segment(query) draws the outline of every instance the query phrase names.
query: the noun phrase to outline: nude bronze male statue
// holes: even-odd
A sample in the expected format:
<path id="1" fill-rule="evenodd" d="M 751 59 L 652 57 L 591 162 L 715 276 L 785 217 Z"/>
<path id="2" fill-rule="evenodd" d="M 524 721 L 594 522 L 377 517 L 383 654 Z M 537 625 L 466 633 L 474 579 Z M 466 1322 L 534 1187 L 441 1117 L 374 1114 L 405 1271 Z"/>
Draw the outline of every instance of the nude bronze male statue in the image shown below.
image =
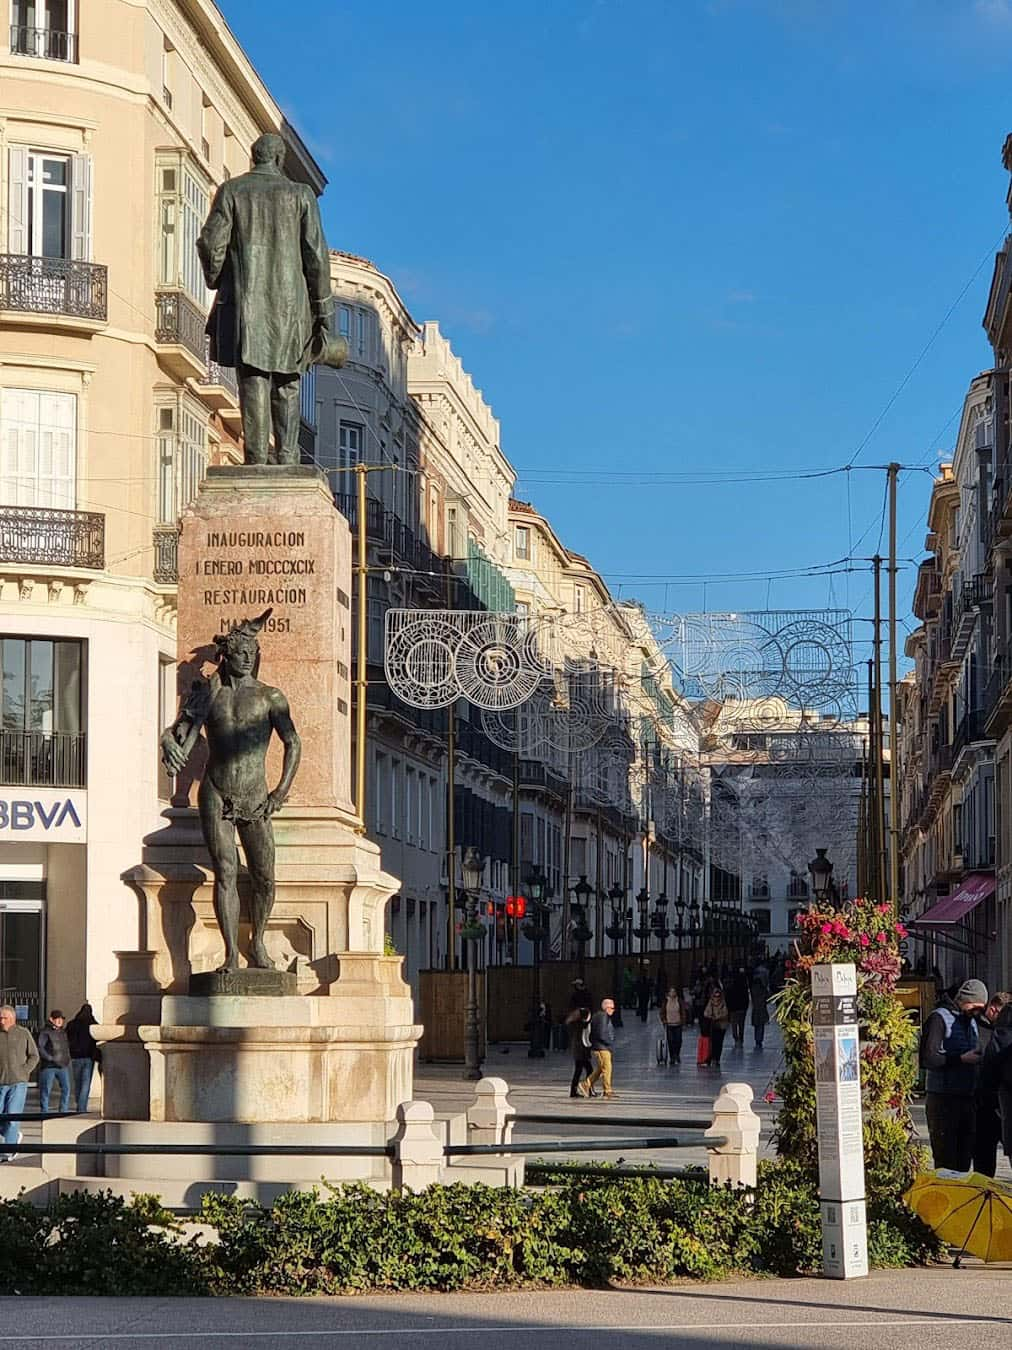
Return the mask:
<path id="1" fill-rule="evenodd" d="M 162 758 L 168 772 L 178 774 L 186 764 L 203 730 L 208 749 L 207 766 L 197 794 L 203 836 L 213 863 L 215 913 L 225 946 L 224 972 L 238 970 L 238 930 L 240 909 L 237 885 L 238 858 L 235 834 L 242 842 L 249 874 L 252 939 L 248 962 L 252 968 L 275 969 L 264 945 L 264 933 L 275 899 L 275 852 L 271 819 L 287 798 L 301 758 L 301 746 L 284 693 L 258 680 L 260 657 L 258 634 L 272 611 L 268 610 L 260 616 L 233 626 L 228 633 L 214 637 L 220 663 L 209 679 L 196 679 L 179 715 L 161 737 Z M 277 734 L 284 746 L 282 773 L 276 788 L 268 791 L 264 764 L 272 734 Z"/>

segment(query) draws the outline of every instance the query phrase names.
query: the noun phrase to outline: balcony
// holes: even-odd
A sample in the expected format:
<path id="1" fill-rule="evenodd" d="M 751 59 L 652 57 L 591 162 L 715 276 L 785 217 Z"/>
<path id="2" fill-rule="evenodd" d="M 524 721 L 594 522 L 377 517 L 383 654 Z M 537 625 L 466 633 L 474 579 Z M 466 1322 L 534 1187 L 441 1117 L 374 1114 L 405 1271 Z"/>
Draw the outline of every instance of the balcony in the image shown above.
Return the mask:
<path id="1" fill-rule="evenodd" d="M 45 508 L 0 506 L 0 564 L 20 564 L 43 567 L 53 566 L 99 570 L 105 568 L 104 541 L 105 518 L 103 514 Z"/>
<path id="2" fill-rule="evenodd" d="M 39 317 L 32 322 L 48 325 L 55 318 L 74 321 L 72 326 L 95 330 L 106 323 L 108 315 L 108 292 L 107 269 L 105 265 L 59 258 L 38 257 L 22 254 L 1 254 L 0 259 L 0 313 L 14 312 Z"/>
<path id="3" fill-rule="evenodd" d="M 204 342 L 204 357 L 206 373 L 198 379 L 200 397 L 211 408 L 225 418 L 239 417 L 239 393 L 236 373 L 233 368 L 221 365 L 210 358 L 210 338 L 205 333 Z"/>
<path id="4" fill-rule="evenodd" d="M 959 758 L 961 751 L 968 745 L 984 741 L 988 739 L 985 732 L 985 716 L 981 710 L 974 710 L 965 714 L 957 726 L 952 746 L 954 764 Z"/>
<path id="5" fill-rule="evenodd" d="M 10 47 L 12 55 L 26 56 L 35 58 L 74 63 L 78 62 L 78 37 L 76 33 L 14 24 L 10 28 Z"/>
<path id="6" fill-rule="evenodd" d="M 988 736 L 997 739 L 1001 737 L 1012 721 L 1012 664 L 1007 654 L 998 654 L 995 659 L 993 670 L 985 688 L 983 702 L 983 714 L 986 725 L 985 729 Z"/>
<path id="7" fill-rule="evenodd" d="M 155 340 L 159 348 L 159 358 L 168 371 L 181 380 L 192 379 L 202 385 L 206 380 L 208 375 L 206 360 L 207 349 L 206 317 L 202 310 L 182 292 L 177 290 L 155 292 L 156 322 Z"/>
<path id="8" fill-rule="evenodd" d="M 989 574 L 981 573 L 963 582 L 955 604 L 951 633 L 951 651 L 953 660 L 962 661 L 973 633 L 980 608 L 991 603 L 993 598 L 993 583 Z"/>
<path id="9" fill-rule="evenodd" d="M 0 782 L 7 786 L 80 788 L 86 786 L 86 733 L 30 731 L 2 728 L 0 732 Z"/>
<path id="10" fill-rule="evenodd" d="M 368 540 L 374 542 L 386 542 L 386 525 L 383 504 L 380 500 L 366 496 L 366 532 Z M 335 493 L 335 503 L 338 509 L 345 517 L 354 533 L 357 527 L 357 497 L 350 493 Z"/>
<path id="11" fill-rule="evenodd" d="M 178 553 L 179 531 L 175 526 L 162 526 L 154 528 L 153 535 L 154 558 L 153 575 L 154 581 L 161 584 L 176 584 L 178 580 Z"/>
<path id="12" fill-rule="evenodd" d="M 947 633 L 939 636 L 933 655 L 933 677 L 927 707 L 928 714 L 935 714 L 939 712 L 947 694 L 949 685 L 959 666 L 959 662 L 954 658 L 950 638 Z"/>

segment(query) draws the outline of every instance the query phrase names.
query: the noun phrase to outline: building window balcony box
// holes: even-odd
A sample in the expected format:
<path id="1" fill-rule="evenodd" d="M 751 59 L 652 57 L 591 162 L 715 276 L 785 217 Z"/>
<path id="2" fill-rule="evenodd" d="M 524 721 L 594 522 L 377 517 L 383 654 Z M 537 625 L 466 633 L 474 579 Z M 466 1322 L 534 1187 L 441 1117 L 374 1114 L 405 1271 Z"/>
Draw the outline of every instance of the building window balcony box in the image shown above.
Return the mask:
<path id="1" fill-rule="evenodd" d="M 108 316 L 108 290 L 107 269 L 105 265 L 70 259 L 19 254 L 1 254 L 0 259 L 0 314 L 15 313 L 36 326 L 72 327 L 95 332 L 106 324 Z"/>
<path id="2" fill-rule="evenodd" d="M 86 787 L 86 734 L 82 732 L 52 732 L 3 728 L 0 732 L 0 783 L 6 786 L 81 788 Z"/>
<path id="3" fill-rule="evenodd" d="M 239 419 L 239 393 L 236 373 L 233 368 L 220 365 L 210 359 L 209 349 L 210 339 L 205 333 L 204 357 L 206 373 L 198 378 L 197 390 L 202 402 L 226 420 Z"/>
<path id="4" fill-rule="evenodd" d="M 179 532 L 176 526 L 162 526 L 154 528 L 153 535 L 154 558 L 153 577 L 154 581 L 161 584 L 178 584 L 178 550 Z"/>
<path id="5" fill-rule="evenodd" d="M 104 545 L 105 517 L 99 513 L 31 507 L 0 506 L 0 565 L 17 564 L 41 567 L 62 567 L 95 570 L 102 570 L 105 565 Z"/>
<path id="6" fill-rule="evenodd" d="M 160 362 L 172 375 L 181 380 L 192 379 L 202 387 L 208 376 L 207 355 L 206 315 L 181 289 L 159 290 L 155 295 L 156 313 L 155 339 Z"/>
<path id="7" fill-rule="evenodd" d="M 13 55 L 71 63 L 78 63 L 78 37 L 76 33 L 47 28 L 12 24 L 10 32 L 10 48 Z"/>

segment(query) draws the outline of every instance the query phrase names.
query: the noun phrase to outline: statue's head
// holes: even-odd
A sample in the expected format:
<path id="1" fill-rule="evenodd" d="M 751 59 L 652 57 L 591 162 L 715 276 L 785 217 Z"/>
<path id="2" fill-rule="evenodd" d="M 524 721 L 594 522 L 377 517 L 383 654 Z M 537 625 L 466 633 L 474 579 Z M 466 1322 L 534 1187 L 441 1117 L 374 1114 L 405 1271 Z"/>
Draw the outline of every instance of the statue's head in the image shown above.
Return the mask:
<path id="1" fill-rule="evenodd" d="M 258 676 L 260 662 L 259 633 L 273 611 L 269 608 L 259 616 L 233 625 L 227 633 L 218 635 L 213 639 L 219 658 L 219 664 L 231 678 L 237 678 L 247 675 Z"/>
<path id="2" fill-rule="evenodd" d="M 254 166 L 271 165 L 279 169 L 283 169 L 286 152 L 285 142 L 281 136 L 275 133 L 266 133 L 258 138 L 253 144 L 251 151 L 251 158 Z"/>

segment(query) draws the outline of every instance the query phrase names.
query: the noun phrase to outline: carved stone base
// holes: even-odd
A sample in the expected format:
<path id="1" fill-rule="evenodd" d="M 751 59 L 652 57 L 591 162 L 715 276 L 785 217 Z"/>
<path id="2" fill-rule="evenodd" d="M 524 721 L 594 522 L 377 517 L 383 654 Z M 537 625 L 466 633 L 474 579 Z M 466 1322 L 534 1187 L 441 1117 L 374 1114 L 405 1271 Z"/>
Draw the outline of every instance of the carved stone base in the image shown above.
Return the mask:
<path id="1" fill-rule="evenodd" d="M 297 979 L 294 972 L 247 967 L 232 971 L 221 970 L 191 974 L 189 981 L 189 992 L 191 996 L 204 997 L 220 995 L 239 996 L 265 996 L 272 997 L 293 996 L 297 994 Z"/>

